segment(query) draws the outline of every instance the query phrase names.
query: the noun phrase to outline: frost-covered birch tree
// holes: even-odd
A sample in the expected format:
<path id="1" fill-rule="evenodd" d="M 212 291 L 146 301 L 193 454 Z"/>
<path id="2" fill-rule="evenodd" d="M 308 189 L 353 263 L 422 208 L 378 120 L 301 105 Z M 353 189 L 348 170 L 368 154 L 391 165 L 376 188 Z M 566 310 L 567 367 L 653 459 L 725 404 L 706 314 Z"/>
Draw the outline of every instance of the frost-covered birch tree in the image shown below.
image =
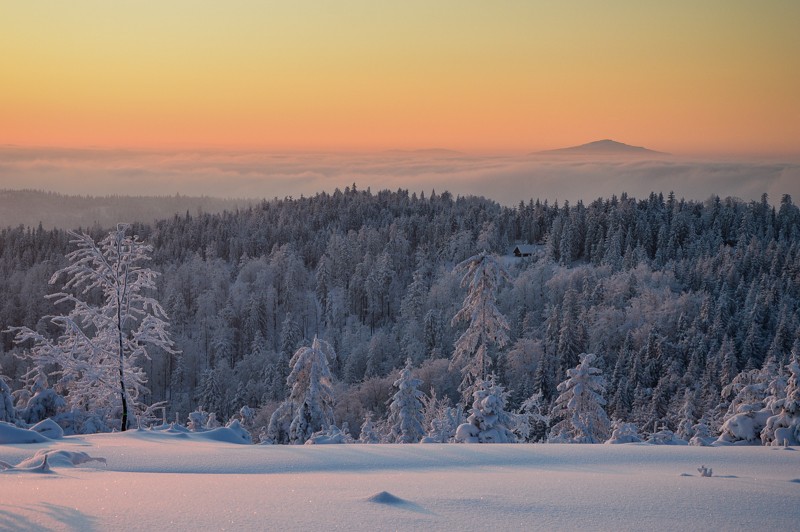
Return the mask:
<path id="1" fill-rule="evenodd" d="M 465 321 L 469 324 L 467 328 L 454 344 L 451 367 L 460 369 L 463 377 L 460 389 L 467 404 L 471 398 L 477 380 L 486 380 L 492 365 L 491 346 L 502 348 L 509 340 L 508 332 L 510 327 L 505 317 L 496 306 L 497 292 L 501 281 L 511 279 L 504 266 L 492 255 L 484 251 L 457 264 L 453 272 L 462 273 L 461 286 L 469 289 L 460 309 L 452 319 L 452 326 Z"/>
<path id="2" fill-rule="evenodd" d="M 147 266 L 152 248 L 139 239 L 138 235 L 128 236 L 128 224 L 119 225 L 98 243 L 86 234 L 71 232 L 72 242 L 78 248 L 65 256 L 71 264 L 53 274 L 49 284 L 56 284 L 62 277 L 66 278 L 63 291 L 50 295 L 56 306 L 72 306 L 68 313 L 50 317 L 50 321 L 64 332 L 54 341 L 27 327 L 13 329 L 16 343 L 34 342 L 29 355 L 40 368 L 55 365 L 56 386 L 62 389 L 70 406 L 96 415 L 98 411 L 105 410 L 105 418 L 121 415 L 120 431 L 128 429 L 131 406 L 136 405 L 141 394 L 146 391 L 146 375 L 140 363 L 150 357 L 149 350 L 155 348 L 171 353 L 177 352 L 167 330 L 167 316 L 160 304 L 151 294 L 155 291 L 157 272 Z"/>
<path id="3" fill-rule="evenodd" d="M 601 370 L 592 366 L 596 356 L 590 353 L 581 355 L 581 361 L 578 366 L 567 371 L 568 378 L 556 387 L 560 393 L 552 410 L 552 416 L 561 420 L 552 427 L 549 439 L 550 443 L 600 443 L 608 438 L 610 423 L 604 408 L 605 402 L 604 396 L 606 383 Z"/>
<path id="4" fill-rule="evenodd" d="M 422 399 L 424 395 L 418 388 L 423 382 L 419 379 L 412 376 L 412 361 L 408 357 L 405 367 L 401 370 L 399 378 L 393 383 L 397 391 L 392 397 L 389 407 L 388 423 L 390 428 L 389 439 L 393 443 L 418 443 L 425 434 L 423 423 L 424 419 Z"/>

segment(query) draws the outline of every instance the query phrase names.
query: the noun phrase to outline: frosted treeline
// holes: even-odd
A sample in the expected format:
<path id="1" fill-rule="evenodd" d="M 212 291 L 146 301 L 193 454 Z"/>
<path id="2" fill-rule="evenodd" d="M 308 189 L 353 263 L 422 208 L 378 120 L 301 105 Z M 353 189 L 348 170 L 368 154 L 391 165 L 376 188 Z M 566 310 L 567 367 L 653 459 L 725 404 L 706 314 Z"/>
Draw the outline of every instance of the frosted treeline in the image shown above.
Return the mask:
<path id="1" fill-rule="evenodd" d="M 271 417 L 275 442 L 308 439 L 316 419 L 332 420 L 344 439 L 359 439 L 348 431 L 366 427 L 362 442 L 387 436 L 417 433 L 419 419 L 429 442 L 452 439 L 460 425 L 472 423 L 465 436 L 477 439 L 498 404 L 509 419 L 497 434 L 513 428 L 516 440 L 601 441 L 615 435 L 654 441 L 790 441 L 798 414 L 792 352 L 800 352 L 798 305 L 800 298 L 800 214 L 787 195 L 774 206 L 767 200 L 747 203 L 731 198 L 696 202 L 653 194 L 641 200 L 623 196 L 572 205 L 530 201 L 508 209 L 484 198 L 361 191 L 354 186 L 331 194 L 265 202 L 246 210 L 215 215 L 179 216 L 150 225 L 134 225 L 132 231 L 153 247 L 151 267 L 158 272 L 156 296 L 168 315 L 175 353 L 153 348 L 141 366 L 147 381 L 137 398 L 145 406 L 165 402 L 166 418 L 185 422 L 191 412 L 203 412 L 225 422 L 249 408 L 248 430 L 267 437 Z M 19 228 L 0 230 L 0 327 L 25 326 L 46 338 L 58 336 L 48 316 L 70 311 L 56 308 L 44 296 L 62 289 L 47 283 L 54 272 L 66 266 L 69 236 L 63 231 Z M 0 364 L 17 406 L 49 387 L 45 369 L 32 367 L 25 344 L 16 347 L 7 331 L 0 342 Z M 289 379 L 301 350 L 316 351 L 315 337 L 331 347 L 324 357 L 330 377 L 313 391 L 321 406 L 287 404 L 299 379 Z M 498 267 L 498 284 L 482 296 L 473 260 L 488 256 Z M 495 322 L 469 332 L 476 315 L 464 305 L 493 298 Z M 601 400 L 580 415 L 569 409 L 590 387 Z M 48 392 L 47 409 L 63 409 L 68 388 Z M 420 391 L 420 410 L 411 412 L 410 388 Z M 100 227 L 86 231 L 98 242 L 108 231 Z M 518 243 L 529 257 L 514 257 L 512 251 Z M 401 411 L 416 417 L 402 422 Z M 598 430 L 587 436 L 586 424 Z"/>

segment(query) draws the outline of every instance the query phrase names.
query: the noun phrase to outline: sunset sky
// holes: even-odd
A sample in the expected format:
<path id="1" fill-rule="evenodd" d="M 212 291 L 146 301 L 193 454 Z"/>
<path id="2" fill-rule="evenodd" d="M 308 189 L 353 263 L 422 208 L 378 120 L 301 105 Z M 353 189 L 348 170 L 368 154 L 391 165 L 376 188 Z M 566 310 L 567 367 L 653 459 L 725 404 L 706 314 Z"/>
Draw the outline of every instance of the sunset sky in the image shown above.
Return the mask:
<path id="1" fill-rule="evenodd" d="M 0 145 L 68 147 L 202 147 L 293 150 L 350 150 L 446 148 L 478 152 L 525 151 L 560 147 L 606 138 L 675 153 L 798 154 L 800 146 L 800 1 L 748 1 L 658 2 L 412 1 L 394 2 L 345 0 L 312 2 L 104 1 L 5 2 L 0 11 Z"/>

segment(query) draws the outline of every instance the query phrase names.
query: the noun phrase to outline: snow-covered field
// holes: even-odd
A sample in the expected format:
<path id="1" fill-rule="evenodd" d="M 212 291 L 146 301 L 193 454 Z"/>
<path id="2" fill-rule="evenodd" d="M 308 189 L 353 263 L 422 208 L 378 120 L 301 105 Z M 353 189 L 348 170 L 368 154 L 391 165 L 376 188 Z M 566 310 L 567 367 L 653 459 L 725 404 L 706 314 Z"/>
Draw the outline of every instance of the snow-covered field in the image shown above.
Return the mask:
<path id="1" fill-rule="evenodd" d="M 465 530 L 636 529 L 797 530 L 800 525 L 800 452 L 796 449 L 757 447 L 713 448 L 638 444 L 618 445 L 459 445 L 455 444 L 279 446 L 238 445 L 165 432 L 133 432 L 69 437 L 49 443 L 0 445 L 0 461 L 17 467 L 0 472 L 0 527 L 4 530 L 174 530 L 203 529 L 263 530 L 303 529 L 408 530 L 459 529 Z M 36 463 L 22 463 L 42 449 L 82 452 L 107 462 L 87 462 L 73 467 L 63 456 L 52 455 L 49 474 L 24 469 Z M 713 469 L 713 477 L 701 477 L 697 469 L 701 464 Z"/>

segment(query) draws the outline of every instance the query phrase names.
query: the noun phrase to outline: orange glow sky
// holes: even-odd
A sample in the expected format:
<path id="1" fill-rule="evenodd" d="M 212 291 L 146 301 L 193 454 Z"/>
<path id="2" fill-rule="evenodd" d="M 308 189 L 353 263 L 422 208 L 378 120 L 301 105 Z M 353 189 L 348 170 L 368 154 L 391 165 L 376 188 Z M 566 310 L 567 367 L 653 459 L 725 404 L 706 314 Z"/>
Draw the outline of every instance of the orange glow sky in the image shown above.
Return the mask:
<path id="1" fill-rule="evenodd" d="M 800 1 L 563 2 L 446 0 L 389 2 L 344 0 L 311 2 L 235 1 L 99 1 L 6 2 L 0 9 L 0 144 L 71 147 L 166 147 L 193 146 L 306 150 L 347 150 L 432 147 L 484 152 L 547 149 L 607 138 L 675 153 L 800 154 Z"/>

